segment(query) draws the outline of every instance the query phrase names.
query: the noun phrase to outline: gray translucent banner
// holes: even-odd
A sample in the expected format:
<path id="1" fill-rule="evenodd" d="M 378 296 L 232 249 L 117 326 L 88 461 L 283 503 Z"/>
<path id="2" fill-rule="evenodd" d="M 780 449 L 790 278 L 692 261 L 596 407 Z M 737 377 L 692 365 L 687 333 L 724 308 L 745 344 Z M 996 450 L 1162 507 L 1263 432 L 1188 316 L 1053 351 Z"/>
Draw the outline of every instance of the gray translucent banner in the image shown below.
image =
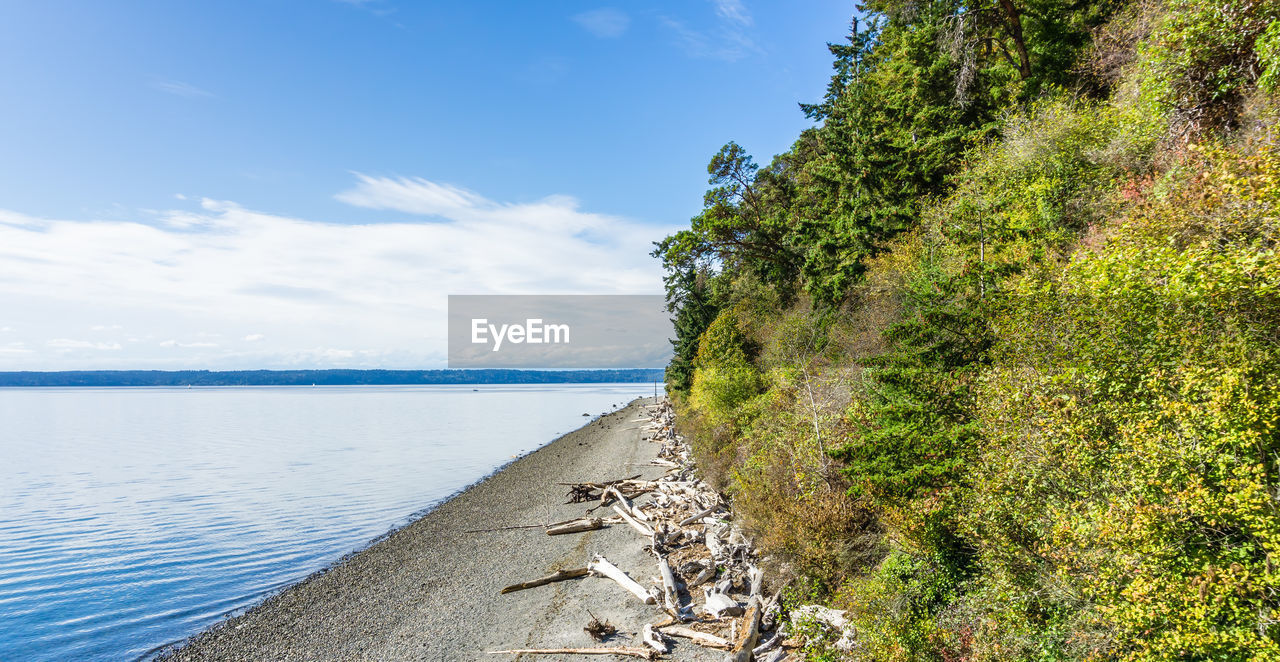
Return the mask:
<path id="1" fill-rule="evenodd" d="M 673 327 L 662 295 L 448 295 L 448 368 L 453 369 L 498 368 L 523 369 L 597 369 L 664 368 L 672 356 Z"/>

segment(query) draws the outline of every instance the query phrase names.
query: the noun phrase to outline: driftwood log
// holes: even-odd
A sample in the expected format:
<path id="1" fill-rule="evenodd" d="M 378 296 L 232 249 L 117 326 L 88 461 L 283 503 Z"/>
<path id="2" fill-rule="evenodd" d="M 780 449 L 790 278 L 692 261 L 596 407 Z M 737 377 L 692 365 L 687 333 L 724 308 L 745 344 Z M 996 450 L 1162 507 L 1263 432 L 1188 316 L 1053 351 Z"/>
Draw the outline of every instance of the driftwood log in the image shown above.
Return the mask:
<path id="1" fill-rule="evenodd" d="M 700 521 L 704 518 L 712 514 L 717 508 L 713 506 L 713 507 L 705 509 L 691 516 L 684 519 L 679 522 L 679 526 L 686 526 Z"/>
<path id="2" fill-rule="evenodd" d="M 635 519 L 623 508 L 618 504 L 614 504 L 613 509 L 624 521 L 642 535 L 651 539 L 654 535 L 653 529 Z"/>
<path id="3" fill-rule="evenodd" d="M 656 604 L 655 598 L 633 579 L 602 556 L 597 554 L 587 567 L 591 573 L 606 577 L 616 582 L 646 604 Z"/>
<path id="4" fill-rule="evenodd" d="M 591 573 L 587 568 L 580 568 L 568 570 L 560 570 L 552 574 L 533 580 L 508 586 L 500 590 L 500 594 L 506 594 L 517 591 L 533 588 L 560 581 L 583 577 Z"/>
<path id="5" fill-rule="evenodd" d="M 683 620 L 682 612 L 680 606 L 679 596 L 676 585 L 674 576 L 666 557 L 659 557 L 658 562 L 659 570 L 663 585 L 664 606 L 674 617 Z"/>
<path id="6" fill-rule="evenodd" d="M 753 600 L 743 619 L 743 626 L 736 637 L 730 655 L 726 656 L 725 662 L 751 662 L 754 648 L 758 643 L 761 608 L 758 601 Z"/>
<path id="7" fill-rule="evenodd" d="M 653 625 L 646 623 L 642 629 L 642 641 L 659 654 L 665 654 L 669 652 L 669 647 L 660 634 L 654 629 Z"/>
<path id="8" fill-rule="evenodd" d="M 552 526 L 546 529 L 546 535 L 561 535 L 581 532 L 603 528 L 605 521 L 601 518 L 583 518 Z"/>
<path id="9" fill-rule="evenodd" d="M 689 639 L 695 643 L 705 647 L 727 650 L 731 648 L 730 642 L 723 638 L 711 634 L 705 633 L 683 626 L 676 625 L 659 628 L 665 634 Z"/>

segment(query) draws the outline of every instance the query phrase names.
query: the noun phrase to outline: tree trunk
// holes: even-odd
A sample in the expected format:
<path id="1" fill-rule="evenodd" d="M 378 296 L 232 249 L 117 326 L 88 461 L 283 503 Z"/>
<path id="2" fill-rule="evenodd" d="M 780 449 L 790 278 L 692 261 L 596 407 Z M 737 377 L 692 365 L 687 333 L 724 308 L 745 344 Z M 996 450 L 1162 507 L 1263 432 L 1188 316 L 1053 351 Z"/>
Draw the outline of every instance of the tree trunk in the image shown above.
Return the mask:
<path id="1" fill-rule="evenodd" d="M 1006 28 L 1015 45 L 1018 54 L 1019 62 L 1018 66 L 1020 75 L 1023 80 L 1027 79 L 1031 74 L 1031 69 L 1028 52 L 1025 44 L 1020 16 L 1020 11 L 1011 0 L 1000 0 L 1000 4 L 1004 11 L 1006 19 Z"/>

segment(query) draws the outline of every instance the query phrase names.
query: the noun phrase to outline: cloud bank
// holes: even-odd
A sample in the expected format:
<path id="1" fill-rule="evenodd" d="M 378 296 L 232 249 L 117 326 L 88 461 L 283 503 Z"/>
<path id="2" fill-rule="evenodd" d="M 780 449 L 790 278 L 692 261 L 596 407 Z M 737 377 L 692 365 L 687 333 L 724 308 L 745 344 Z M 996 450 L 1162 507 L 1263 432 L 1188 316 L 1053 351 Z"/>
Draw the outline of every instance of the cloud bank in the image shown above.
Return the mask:
<path id="1" fill-rule="evenodd" d="M 558 195 L 527 203 L 498 203 L 466 189 L 426 179 L 356 175 L 355 185 L 335 196 L 349 205 L 389 211 L 390 222 L 366 224 L 330 223 L 265 213 L 225 201 L 202 199 L 198 208 L 160 212 L 131 221 L 55 220 L 0 210 L 0 369 L 382 367 L 443 367 L 445 354 L 445 310 L 447 294 L 653 294 L 661 291 L 661 268 L 648 254 L 652 241 L 671 230 L 581 210 L 575 199 Z"/>

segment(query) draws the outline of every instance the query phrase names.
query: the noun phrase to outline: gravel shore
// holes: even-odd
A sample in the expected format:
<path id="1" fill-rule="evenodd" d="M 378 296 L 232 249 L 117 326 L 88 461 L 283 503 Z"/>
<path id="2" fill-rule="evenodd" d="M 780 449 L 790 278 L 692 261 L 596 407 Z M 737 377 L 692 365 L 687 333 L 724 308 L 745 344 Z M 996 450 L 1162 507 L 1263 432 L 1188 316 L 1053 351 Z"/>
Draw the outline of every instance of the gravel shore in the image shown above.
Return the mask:
<path id="1" fill-rule="evenodd" d="M 607 578 L 585 577 L 500 596 L 502 586 L 541 577 L 558 569 L 584 567 L 593 553 L 601 553 L 641 583 L 648 585 L 657 568 L 636 532 L 621 524 L 590 532 L 551 537 L 538 528 L 469 533 L 474 530 L 554 522 L 581 516 L 588 504 L 564 504 L 567 487 L 558 483 L 605 480 L 637 475 L 656 479 L 664 469 L 647 464 L 659 447 L 643 439 L 636 419 L 649 399 L 642 399 L 599 419 L 518 460 L 385 539 L 267 600 L 261 605 L 199 635 L 164 659 L 176 660 L 512 660 L 515 656 L 485 654 L 494 649 L 598 646 L 583 630 L 592 614 L 617 626 L 620 635 L 602 645 L 639 646 L 641 625 L 663 617 L 656 608 L 644 605 Z M 718 659 L 716 655 L 684 643 L 669 658 L 677 660 Z M 568 658 L 542 655 L 520 658 L 545 662 Z"/>

